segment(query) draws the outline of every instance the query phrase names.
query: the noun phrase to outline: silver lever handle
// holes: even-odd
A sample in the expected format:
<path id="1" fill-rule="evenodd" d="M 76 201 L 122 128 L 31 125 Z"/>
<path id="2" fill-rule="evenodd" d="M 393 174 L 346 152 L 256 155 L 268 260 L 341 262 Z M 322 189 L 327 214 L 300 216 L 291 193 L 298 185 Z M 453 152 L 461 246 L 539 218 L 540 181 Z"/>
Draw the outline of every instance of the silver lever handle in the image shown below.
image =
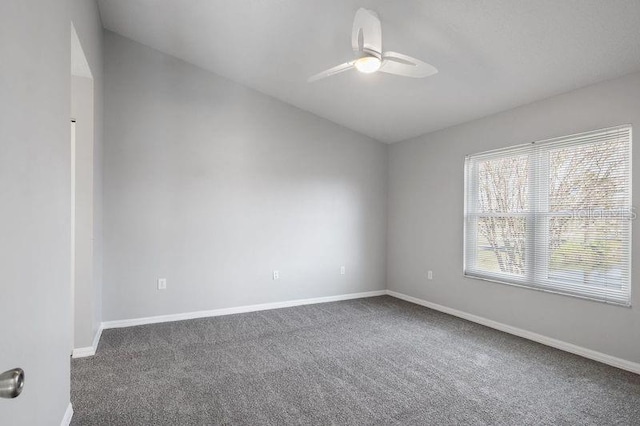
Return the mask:
<path id="1" fill-rule="evenodd" d="M 6 371 L 0 375 L 0 398 L 14 398 L 19 396 L 23 389 L 25 376 L 24 371 L 20 368 L 16 368 Z"/>

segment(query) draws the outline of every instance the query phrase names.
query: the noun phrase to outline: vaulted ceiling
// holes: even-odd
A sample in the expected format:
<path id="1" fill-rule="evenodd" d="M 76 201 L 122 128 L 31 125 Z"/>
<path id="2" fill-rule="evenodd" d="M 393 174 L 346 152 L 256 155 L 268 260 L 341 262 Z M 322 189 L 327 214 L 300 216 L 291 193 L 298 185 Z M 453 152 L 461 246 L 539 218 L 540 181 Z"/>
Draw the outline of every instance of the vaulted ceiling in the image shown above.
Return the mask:
<path id="1" fill-rule="evenodd" d="M 105 28 L 218 74 L 381 141 L 394 142 L 484 116 L 587 85 L 640 70 L 640 1 L 632 0 L 297 0 L 98 0 Z M 440 73 L 425 79 L 413 79 L 378 73 L 366 75 L 352 71 L 310 84 L 306 79 L 313 74 L 351 59 L 351 26 L 355 12 L 360 6 L 375 10 L 382 20 L 383 48 L 414 56 L 436 66 Z"/>

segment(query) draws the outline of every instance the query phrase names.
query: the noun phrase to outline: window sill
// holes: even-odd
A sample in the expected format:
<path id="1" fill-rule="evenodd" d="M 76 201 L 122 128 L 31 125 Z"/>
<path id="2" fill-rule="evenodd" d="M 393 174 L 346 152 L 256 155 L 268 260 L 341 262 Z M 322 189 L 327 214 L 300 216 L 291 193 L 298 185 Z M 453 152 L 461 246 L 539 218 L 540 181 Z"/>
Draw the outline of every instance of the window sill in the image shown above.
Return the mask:
<path id="1" fill-rule="evenodd" d="M 517 287 L 525 289 L 558 295 L 565 296 L 601 303 L 627 308 L 631 308 L 632 306 L 631 302 L 620 302 L 600 299 L 568 292 L 541 287 L 537 287 L 514 283 L 486 277 L 465 272 L 463 274 L 465 278 L 470 278 L 488 282 Z"/>

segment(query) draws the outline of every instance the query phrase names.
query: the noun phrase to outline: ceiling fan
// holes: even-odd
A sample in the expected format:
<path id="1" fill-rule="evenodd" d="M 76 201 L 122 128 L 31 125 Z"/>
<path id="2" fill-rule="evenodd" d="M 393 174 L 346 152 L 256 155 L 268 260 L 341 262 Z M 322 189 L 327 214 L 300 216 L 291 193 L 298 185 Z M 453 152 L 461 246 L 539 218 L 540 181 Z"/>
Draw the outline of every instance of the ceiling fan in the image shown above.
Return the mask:
<path id="1" fill-rule="evenodd" d="M 363 73 L 373 73 L 378 71 L 401 76 L 416 78 L 422 78 L 430 76 L 439 72 L 435 67 L 415 58 L 396 52 L 382 50 L 382 42 L 381 23 L 377 14 L 373 11 L 361 8 L 356 13 L 354 20 L 352 32 L 352 46 L 356 59 L 334 67 L 317 74 L 309 78 L 307 82 L 312 82 L 344 72 L 353 68 Z"/>

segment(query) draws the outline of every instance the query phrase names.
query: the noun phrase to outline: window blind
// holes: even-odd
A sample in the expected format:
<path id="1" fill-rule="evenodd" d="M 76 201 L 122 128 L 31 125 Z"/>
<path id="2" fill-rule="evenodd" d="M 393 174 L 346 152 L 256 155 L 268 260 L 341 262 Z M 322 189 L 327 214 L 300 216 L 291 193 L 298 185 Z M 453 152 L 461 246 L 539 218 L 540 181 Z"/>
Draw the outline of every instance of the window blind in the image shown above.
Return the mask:
<path id="1" fill-rule="evenodd" d="M 635 217 L 631 203 L 631 160 L 632 130 L 629 125 L 610 128 L 471 155 L 465 158 L 465 208 L 464 273 L 468 276 L 625 305 L 630 305 L 631 279 L 631 222 Z"/>

